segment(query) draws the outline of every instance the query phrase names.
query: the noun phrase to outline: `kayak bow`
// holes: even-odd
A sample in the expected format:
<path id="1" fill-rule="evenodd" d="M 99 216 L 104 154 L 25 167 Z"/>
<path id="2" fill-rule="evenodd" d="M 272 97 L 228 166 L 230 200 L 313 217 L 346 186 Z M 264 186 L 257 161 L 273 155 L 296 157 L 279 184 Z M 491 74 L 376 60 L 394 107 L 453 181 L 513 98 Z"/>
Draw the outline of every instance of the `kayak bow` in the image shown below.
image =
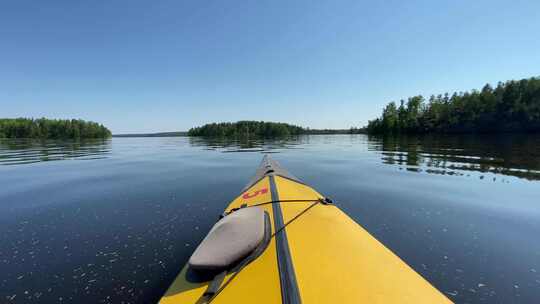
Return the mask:
<path id="1" fill-rule="evenodd" d="M 160 303 L 388 303 L 452 303 L 427 281 L 330 201 L 286 171 L 276 162 L 266 155 L 252 180 L 243 191 L 227 208 L 223 216 L 204 239 L 160 301 Z"/>

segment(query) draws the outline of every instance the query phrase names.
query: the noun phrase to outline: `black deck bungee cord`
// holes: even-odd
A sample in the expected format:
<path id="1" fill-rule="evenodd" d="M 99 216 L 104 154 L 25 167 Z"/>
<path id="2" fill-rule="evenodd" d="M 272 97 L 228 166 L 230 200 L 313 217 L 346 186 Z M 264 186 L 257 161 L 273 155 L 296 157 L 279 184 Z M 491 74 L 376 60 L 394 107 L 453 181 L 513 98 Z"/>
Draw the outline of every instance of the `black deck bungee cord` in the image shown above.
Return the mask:
<path id="1" fill-rule="evenodd" d="M 220 219 L 234 212 L 243 208 L 255 207 L 264 205 L 280 203 L 284 203 L 305 202 L 316 202 L 320 203 L 324 205 L 330 205 L 335 203 L 329 198 L 325 197 L 326 198 L 308 199 L 302 199 L 280 200 L 274 200 L 261 203 L 259 203 L 251 205 L 244 204 L 239 207 L 235 208 L 233 208 L 227 212 L 227 211 L 220 215 Z"/>

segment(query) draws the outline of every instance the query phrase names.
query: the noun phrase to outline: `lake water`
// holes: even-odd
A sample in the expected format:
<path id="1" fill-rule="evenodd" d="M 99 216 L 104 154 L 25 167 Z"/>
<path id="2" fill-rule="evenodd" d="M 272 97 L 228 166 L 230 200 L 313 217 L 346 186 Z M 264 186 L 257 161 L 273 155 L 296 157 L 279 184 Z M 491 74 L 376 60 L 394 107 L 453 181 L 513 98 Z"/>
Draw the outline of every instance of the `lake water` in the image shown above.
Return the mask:
<path id="1" fill-rule="evenodd" d="M 0 140 L 0 303 L 154 303 L 165 290 L 223 210 L 253 175 L 264 153 L 271 153 L 284 167 L 334 201 L 347 213 L 451 299 L 459 303 L 535 303 L 540 296 L 540 135 L 376 138 L 364 135 L 319 135 L 272 141 L 210 141 L 197 138 L 115 138 L 111 140 L 78 143 Z"/>

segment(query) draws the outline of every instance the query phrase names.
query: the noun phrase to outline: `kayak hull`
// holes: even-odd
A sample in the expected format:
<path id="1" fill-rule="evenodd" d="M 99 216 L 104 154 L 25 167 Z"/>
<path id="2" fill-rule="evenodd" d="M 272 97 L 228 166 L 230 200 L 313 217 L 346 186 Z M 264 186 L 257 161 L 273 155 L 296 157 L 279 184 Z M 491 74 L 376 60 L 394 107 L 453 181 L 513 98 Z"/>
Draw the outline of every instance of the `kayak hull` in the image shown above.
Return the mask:
<path id="1" fill-rule="evenodd" d="M 273 236 L 264 252 L 237 273 L 227 273 L 220 290 L 211 300 L 212 303 L 449 303 L 452 302 L 380 242 L 333 204 L 326 204 L 319 201 L 323 196 L 285 171 L 276 170 L 266 156 L 256 177 L 227 208 L 226 213 L 245 204 L 249 206 L 272 201 L 306 200 L 302 202 L 285 202 L 260 205 L 270 216 Z M 190 283 L 186 275 L 187 266 L 185 266 L 159 303 L 199 303 L 210 282 Z M 270 168 L 266 167 L 270 162 Z"/>

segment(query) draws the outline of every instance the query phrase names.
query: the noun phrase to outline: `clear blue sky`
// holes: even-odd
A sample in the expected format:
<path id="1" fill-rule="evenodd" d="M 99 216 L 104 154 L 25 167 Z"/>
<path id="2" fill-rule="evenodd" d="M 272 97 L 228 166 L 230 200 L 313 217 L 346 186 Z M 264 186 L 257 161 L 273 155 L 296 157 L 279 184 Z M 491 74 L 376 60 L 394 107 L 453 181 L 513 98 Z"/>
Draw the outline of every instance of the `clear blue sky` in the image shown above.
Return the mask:
<path id="1" fill-rule="evenodd" d="M 53 1 L 0 1 L 0 117 L 25 117 L 80 118 L 102 122 L 116 133 L 184 130 L 208 122 L 248 119 L 290 122 L 314 128 L 343 128 L 362 125 L 379 114 L 384 103 L 413 95 L 480 88 L 486 83 L 540 75 L 540 1 L 311 1 Z"/>

